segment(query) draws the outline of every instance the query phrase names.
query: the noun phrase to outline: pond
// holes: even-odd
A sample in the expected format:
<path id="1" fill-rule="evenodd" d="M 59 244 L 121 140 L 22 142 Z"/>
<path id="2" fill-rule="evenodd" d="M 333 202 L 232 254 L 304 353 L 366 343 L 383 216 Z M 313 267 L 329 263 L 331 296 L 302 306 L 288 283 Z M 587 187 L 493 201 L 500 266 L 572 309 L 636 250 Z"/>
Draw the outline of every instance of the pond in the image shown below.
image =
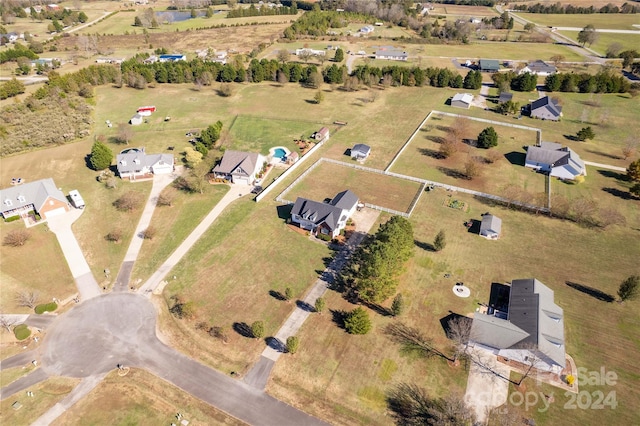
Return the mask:
<path id="1" fill-rule="evenodd" d="M 167 22 L 171 23 L 176 22 L 180 22 L 185 21 L 191 18 L 191 11 L 164 11 L 162 12 L 156 12 L 155 15 L 159 23 Z M 198 17 L 202 17 L 206 16 L 206 12 L 202 11 L 197 12 Z"/>

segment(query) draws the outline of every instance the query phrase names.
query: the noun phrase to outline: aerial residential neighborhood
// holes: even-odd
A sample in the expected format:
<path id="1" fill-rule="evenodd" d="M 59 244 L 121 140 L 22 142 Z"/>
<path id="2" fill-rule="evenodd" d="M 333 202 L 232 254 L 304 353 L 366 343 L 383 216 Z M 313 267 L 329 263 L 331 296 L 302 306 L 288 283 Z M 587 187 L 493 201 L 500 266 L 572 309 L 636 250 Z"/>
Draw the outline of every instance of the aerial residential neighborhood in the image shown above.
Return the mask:
<path id="1" fill-rule="evenodd" d="M 636 2 L 554 1 L 502 3 L 493 0 L 432 2 L 323 0 L 286 1 L 210 0 L 64 1 L 59 3 L 15 0 L 0 2 L 0 398 L 0 424 L 15 425 L 465 425 L 640 425 L 640 261 L 640 6 Z"/>

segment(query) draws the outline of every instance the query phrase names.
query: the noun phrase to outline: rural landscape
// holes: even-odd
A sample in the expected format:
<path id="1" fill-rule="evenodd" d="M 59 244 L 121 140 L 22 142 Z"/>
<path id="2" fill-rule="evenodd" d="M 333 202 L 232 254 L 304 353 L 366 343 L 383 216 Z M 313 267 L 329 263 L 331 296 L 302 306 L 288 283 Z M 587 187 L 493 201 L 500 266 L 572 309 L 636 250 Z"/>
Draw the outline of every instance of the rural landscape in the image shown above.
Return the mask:
<path id="1" fill-rule="evenodd" d="M 401 0 L 177 0 L 75 1 L 5 0 L 0 5 L 0 423 L 20 425 L 534 425 L 640 424 L 640 184 L 640 2 L 619 0 L 441 1 L 424 3 Z"/>

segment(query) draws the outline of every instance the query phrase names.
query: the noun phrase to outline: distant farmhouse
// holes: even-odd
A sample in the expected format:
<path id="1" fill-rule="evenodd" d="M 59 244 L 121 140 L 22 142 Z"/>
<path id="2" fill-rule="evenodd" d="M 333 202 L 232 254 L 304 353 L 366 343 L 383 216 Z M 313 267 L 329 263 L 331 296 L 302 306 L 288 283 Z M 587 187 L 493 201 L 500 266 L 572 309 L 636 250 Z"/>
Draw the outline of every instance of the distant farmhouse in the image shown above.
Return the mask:
<path id="1" fill-rule="evenodd" d="M 474 316 L 469 339 L 475 345 L 489 350 L 498 356 L 524 364 L 532 363 L 535 369 L 559 374 L 565 367 L 565 346 L 563 309 L 554 303 L 554 292 L 535 278 L 513 280 L 508 288 L 508 301 L 499 306 L 490 306 L 486 314 L 477 312 Z"/>
<path id="2" fill-rule="evenodd" d="M 528 146 L 525 162 L 525 166 L 544 172 L 548 172 L 550 176 L 568 180 L 573 180 L 579 176 L 586 176 L 586 167 L 583 161 L 574 151 L 567 147 L 563 147 L 559 144 L 550 142 L 542 142 L 540 146 Z"/>
<path id="3" fill-rule="evenodd" d="M 533 118 L 537 118 L 545 120 L 559 121 L 562 114 L 562 107 L 557 104 L 558 103 L 548 96 L 545 96 L 535 101 L 530 104 L 530 116 Z"/>
<path id="4" fill-rule="evenodd" d="M 0 214 L 6 219 L 15 216 L 21 216 L 33 211 L 45 219 L 60 215 L 70 210 L 68 201 L 64 194 L 56 186 L 52 178 L 48 178 L 32 182 L 14 186 L 0 190 Z"/>
<path id="5" fill-rule="evenodd" d="M 363 35 L 367 35 L 373 33 L 374 31 L 374 27 L 370 25 L 368 25 L 359 29 L 359 33 Z"/>
<path id="6" fill-rule="evenodd" d="M 480 71 L 485 72 L 498 72 L 500 68 L 499 62 L 497 60 L 481 59 L 480 59 L 479 63 Z"/>
<path id="7" fill-rule="evenodd" d="M 253 184 L 256 179 L 256 174 L 258 174 L 266 161 L 266 158 L 260 154 L 255 153 L 227 150 L 218 164 L 211 170 L 215 178 L 227 180 L 235 184 L 240 184 L 249 185 Z"/>
<path id="8" fill-rule="evenodd" d="M 556 73 L 557 70 L 555 66 L 547 64 L 547 63 L 541 60 L 537 60 L 528 64 L 520 70 L 519 74 L 529 73 L 534 74 L 541 76 L 547 76 Z"/>
<path id="9" fill-rule="evenodd" d="M 186 55 L 180 54 L 163 54 L 165 55 L 160 55 L 158 59 L 160 63 L 161 62 L 169 62 L 186 61 Z"/>
<path id="10" fill-rule="evenodd" d="M 458 93 L 452 97 L 451 102 L 451 106 L 454 107 L 469 109 L 472 103 L 473 99 L 473 95 L 472 95 L 468 93 Z"/>
<path id="11" fill-rule="evenodd" d="M 346 225 L 347 221 L 356 210 L 358 202 L 358 198 L 351 190 L 346 190 L 339 193 L 328 203 L 319 202 L 300 197 L 295 202 L 291 212 L 291 221 L 297 224 L 303 229 L 308 230 L 315 235 L 326 235 L 335 238 Z"/>
<path id="12" fill-rule="evenodd" d="M 123 179 L 134 180 L 151 178 L 155 175 L 172 173 L 174 169 L 174 157 L 170 154 L 146 154 L 144 148 L 128 148 L 117 155 L 117 169 L 119 176 Z"/>
<path id="13" fill-rule="evenodd" d="M 323 50 L 319 50 L 307 48 L 300 48 L 295 51 L 296 56 L 300 56 L 302 54 L 307 54 L 307 53 L 314 56 L 325 56 L 326 52 Z"/>
<path id="14" fill-rule="evenodd" d="M 386 47 L 382 47 L 374 52 L 375 59 L 377 59 L 407 61 L 408 58 L 408 54 L 400 49 L 389 46 Z"/>

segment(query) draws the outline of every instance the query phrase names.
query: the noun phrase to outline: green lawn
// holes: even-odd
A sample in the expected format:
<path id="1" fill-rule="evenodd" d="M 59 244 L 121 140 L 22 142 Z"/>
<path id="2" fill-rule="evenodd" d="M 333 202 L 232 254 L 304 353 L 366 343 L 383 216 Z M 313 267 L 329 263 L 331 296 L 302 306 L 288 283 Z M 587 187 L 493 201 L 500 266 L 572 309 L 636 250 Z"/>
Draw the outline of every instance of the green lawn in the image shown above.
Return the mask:
<path id="1" fill-rule="evenodd" d="M 232 138 L 232 142 L 229 148 L 245 151 L 255 152 L 259 152 L 264 155 L 269 155 L 269 149 L 278 146 L 283 146 L 296 153 L 300 148 L 294 143 L 294 140 L 302 139 L 309 140 L 312 134 L 324 125 L 331 125 L 327 123 L 308 121 L 299 121 L 294 118 L 290 119 L 284 118 L 265 118 L 240 115 L 233 120 L 230 132 Z"/>
<path id="2" fill-rule="evenodd" d="M 528 60 L 537 59 L 548 60 L 555 55 L 564 55 L 567 61 L 582 61 L 583 57 L 572 50 L 559 44 L 547 43 L 490 42 L 476 42 L 466 45 L 426 45 L 423 53 L 430 56 L 444 56 L 475 60 L 482 58 L 492 58 L 502 60 Z"/>
<path id="3" fill-rule="evenodd" d="M 623 50 L 637 49 L 637 46 L 640 45 L 640 34 L 627 34 L 605 33 L 598 33 L 598 38 L 594 44 L 589 47 L 603 55 L 605 55 L 608 47 L 613 43 L 617 43 L 623 46 Z M 560 31 L 560 33 L 571 38 L 577 42 L 578 32 L 576 31 Z"/>
<path id="4" fill-rule="evenodd" d="M 186 300 L 194 302 L 197 308 L 196 318 L 189 322 L 168 320 L 170 331 L 176 326 L 190 337 L 181 345 L 181 349 L 191 355 L 200 358 L 225 371 L 245 372 L 265 345 L 263 341 L 244 337 L 234 331 L 231 325 L 238 323 L 250 324 L 258 319 L 265 322 L 266 337 L 275 333 L 295 305 L 278 300 L 270 295 L 270 291 L 283 293 L 286 287 L 292 287 L 294 299 L 302 296 L 324 268 L 323 259 L 331 254 L 324 244 L 310 241 L 307 237 L 289 229 L 285 224 L 283 208 L 265 200 L 258 204 L 249 199 L 243 199 L 231 204 L 170 274 L 177 277 L 165 290 L 165 298 L 178 293 Z M 209 324 L 223 327 L 229 336 L 229 345 L 223 345 L 203 332 L 195 330 L 193 324 L 203 320 Z"/>
<path id="5" fill-rule="evenodd" d="M 160 265 L 179 245 L 210 211 L 224 195 L 229 190 L 227 185 L 212 185 L 205 188 L 204 194 L 187 194 L 170 187 L 163 191 L 167 194 L 173 194 L 174 200 L 172 206 L 160 206 L 156 208 L 150 225 L 158 231 L 157 236 L 150 240 L 145 240 L 135 264 L 131 277 L 131 282 L 143 281 L 150 277 Z"/>
<path id="6" fill-rule="evenodd" d="M 533 413 L 539 424 L 575 425 L 600 423 L 633 424 L 640 422 L 636 408 L 640 402 L 636 384 L 640 369 L 633 360 L 640 344 L 640 313 L 630 304 L 604 303 L 567 286 L 564 281 L 574 281 L 614 295 L 620 282 L 629 275 L 638 272 L 636 259 L 640 249 L 637 231 L 627 228 L 598 231 L 584 228 L 568 222 L 492 206 L 462 194 L 454 194 L 455 198 L 469 204 L 470 212 L 466 213 L 443 206 L 441 201 L 448 195 L 445 191 L 437 190 L 423 196 L 411 219 L 417 244 L 414 256 L 400 280 L 399 288 L 410 306 L 400 320 L 418 327 L 430 336 L 441 349 L 449 348 L 439 320 L 452 312 L 466 314 L 474 312 L 478 302 L 487 303 L 491 282 L 505 282 L 515 278 L 536 277 L 555 291 L 555 302 L 564 309 L 567 350 L 579 365 L 594 371 L 603 366 L 616 372 L 620 378 L 616 388 L 619 406 L 616 410 L 576 410 L 567 415 L 562 409 L 566 398 L 557 389 L 553 417 Z M 301 349 L 296 355 L 281 358 L 274 371 L 268 391 L 295 405 L 305 407 L 314 413 L 347 424 L 392 424 L 385 414 L 382 396 L 393 384 L 404 381 L 421 385 L 433 396 L 465 389 L 467 372 L 449 366 L 439 358 L 421 362 L 398 356 L 397 348 L 384 337 L 381 328 L 390 320 L 371 312 L 375 328 L 367 336 L 350 336 L 337 327 L 328 313 L 320 315 L 312 315 L 298 335 L 301 340 Z M 471 218 L 480 220 L 480 214 L 489 210 L 503 219 L 503 234 L 499 241 L 490 241 L 469 233 L 462 223 Z M 447 247 L 437 254 L 423 249 L 419 245 L 432 242 L 440 228 L 446 231 Z M 335 292 L 327 294 L 328 310 L 349 310 L 354 309 Z M 454 296 L 451 289 L 456 281 L 463 281 L 471 290 L 471 297 L 463 300 Z M 384 381 L 383 367 L 387 358 L 393 360 L 398 368 L 389 381 Z M 444 278 L 445 273 L 452 274 L 451 278 Z"/>
<path id="7" fill-rule="evenodd" d="M 540 25 L 558 27 L 573 27 L 582 28 L 589 24 L 593 25 L 598 29 L 617 29 L 635 30 L 639 29 L 632 24 L 640 24 L 640 15 L 636 14 L 543 14 L 521 13 L 517 12 L 521 17 Z"/>

